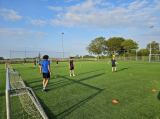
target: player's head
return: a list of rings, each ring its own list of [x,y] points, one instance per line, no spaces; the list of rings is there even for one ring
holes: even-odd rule
[[[112,58],[115,59],[115,57]]]
[[[43,58],[44,59],[48,60],[49,56],[48,55],[44,55]]]
[[[71,57],[71,60],[73,60],[73,57]]]

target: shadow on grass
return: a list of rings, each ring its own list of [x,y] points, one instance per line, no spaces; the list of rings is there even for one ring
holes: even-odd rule
[[[160,90],[157,96],[157,97],[159,100],[160,102]]]
[[[39,101],[45,112],[49,119],[57,119],[57,118],[53,113],[52,111],[51,113],[51,111],[44,103],[39,97],[37,97]]]
[[[57,115],[55,116],[62,118],[60,119],[64,118],[75,110],[79,108],[81,106],[86,103],[90,100],[95,97],[99,94],[104,90],[106,89],[97,89],[100,90],[96,93],[95,93],[92,95],[83,100],[72,106],[64,111]]]
[[[129,68],[123,68],[119,70],[117,70],[117,72],[125,70],[129,70],[127,69],[132,67],[127,67]]]
[[[79,81],[63,76],[57,75],[57,77],[62,78],[67,80],[69,81],[64,81],[56,83],[52,82],[54,83],[49,83],[47,87],[49,87],[47,89],[48,91],[59,88],[63,87],[76,83],[78,83],[82,85],[87,86],[89,87],[97,90],[98,89],[99,91],[99,88],[94,87],[90,85],[83,83],[80,81],[88,80],[102,75],[106,73],[102,73],[100,74],[94,75],[89,77],[83,78],[85,79],[77,80]],[[42,84],[34,86],[31,87],[35,90],[38,90],[42,88]],[[60,86],[55,86],[58,85]],[[67,82],[69,83],[66,83]]]

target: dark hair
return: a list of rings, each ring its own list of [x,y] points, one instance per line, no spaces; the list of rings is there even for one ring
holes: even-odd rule
[[[73,57],[70,58],[73,59]]]
[[[44,55],[43,58],[44,59],[48,59],[50,57],[48,55]]]

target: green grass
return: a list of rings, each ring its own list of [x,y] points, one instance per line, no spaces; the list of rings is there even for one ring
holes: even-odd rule
[[[33,64],[28,64],[25,66],[21,64],[12,64],[12,67],[16,69],[21,75],[26,85],[32,88],[36,94],[40,102],[46,113],[50,119],[62,119],[60,118],[69,119],[107,119],[105,118],[114,119],[160,119],[160,63],[138,62],[118,62],[117,67],[117,72],[112,73],[111,68],[111,62],[108,66],[107,62],[99,61],[88,61],[84,62],[74,62],[75,70],[75,74],[79,74],[78,76],[72,77],[69,76],[69,62],[59,62],[59,67],[54,67],[55,63],[51,63],[51,69],[53,74],[47,87],[48,92],[42,92],[42,82],[43,78],[39,74],[39,68],[34,69]],[[0,78],[1,82],[0,93],[0,98],[1,104],[0,111],[2,119],[6,119],[5,102],[5,73],[4,64],[0,66]],[[116,104],[111,101],[115,100],[116,98],[119,102]],[[152,89],[156,89],[158,92],[152,92]]]

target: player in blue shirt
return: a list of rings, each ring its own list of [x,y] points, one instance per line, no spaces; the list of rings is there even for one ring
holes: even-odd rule
[[[39,67],[40,69],[41,63],[41,59],[39,58],[38,57]]]
[[[114,72],[113,69],[115,66],[115,73],[116,71],[116,67],[115,63],[118,64],[115,59],[115,57],[112,57],[114,58],[109,61],[108,60],[108,65],[111,60],[112,64],[112,72]]]
[[[43,58],[44,59],[40,67],[40,75],[42,75],[42,67],[43,69],[43,90],[41,90],[47,92],[46,87],[49,82],[50,76],[51,74],[52,76],[52,73],[50,69],[50,62],[48,60],[49,56],[48,55],[44,55]]]
[[[69,63],[70,73],[70,77],[71,75],[71,69],[74,77],[75,76],[74,73],[74,68],[73,61],[73,57],[71,57],[71,59]]]

